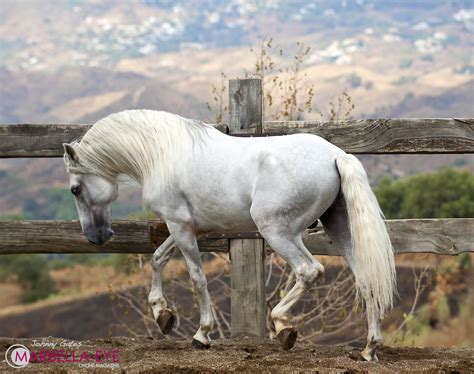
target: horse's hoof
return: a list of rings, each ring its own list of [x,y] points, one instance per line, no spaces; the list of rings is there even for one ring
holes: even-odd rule
[[[374,349],[369,349],[371,350],[365,349],[360,353],[360,355],[363,361],[371,362],[375,362],[379,361],[379,360]]]
[[[291,328],[285,328],[280,331],[277,335],[278,340],[279,340],[281,345],[284,350],[290,350],[294,345],[297,339],[298,334],[296,329],[289,327]]]
[[[360,354],[363,359],[364,360],[368,362],[375,362],[379,361],[377,356],[376,353],[377,349],[383,348],[382,347],[382,341],[379,339],[375,339],[375,337],[372,337],[370,342],[366,347]]]
[[[192,348],[197,349],[208,349],[210,348],[210,344],[204,344],[198,340],[194,339],[192,341]]]
[[[162,333],[166,335],[167,334],[171,331],[175,323],[176,319],[176,318],[172,312],[168,309],[163,309],[165,310],[160,311],[159,315],[156,321],[159,326]]]

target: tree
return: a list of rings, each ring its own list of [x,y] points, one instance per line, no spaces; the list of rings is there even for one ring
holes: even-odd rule
[[[447,168],[432,173],[417,175],[402,179],[396,180],[385,177],[374,190],[383,211],[387,219],[404,218],[451,218],[474,217],[474,174],[467,170],[458,170]]]

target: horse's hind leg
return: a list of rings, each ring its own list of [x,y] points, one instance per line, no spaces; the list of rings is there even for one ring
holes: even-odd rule
[[[176,252],[175,242],[171,236],[154,252],[152,259],[152,281],[150,293],[148,299],[152,309],[155,320],[159,326],[162,333],[167,334],[170,332],[174,325],[176,319],[172,311],[168,309],[166,301],[163,295],[162,284],[162,273],[163,269],[169,260]]]
[[[288,313],[292,306],[300,299],[304,292],[310,289],[320,274],[324,271],[324,267],[311,255],[302,242],[301,235],[293,237],[287,237],[266,232],[262,234],[272,248],[286,260],[290,265],[295,274],[296,280],[295,284],[289,292],[274,308],[270,314],[274,322],[277,336],[284,349],[287,350],[292,348],[297,338],[297,331],[290,325],[288,325]]]
[[[254,210],[251,210],[252,216],[261,234],[271,247],[288,262],[295,274],[296,280],[295,284],[285,297],[275,306],[271,313],[271,316],[274,323],[277,336],[284,350],[290,350],[295,343],[297,338],[297,332],[288,322],[288,313],[290,309],[301,297],[304,292],[311,288],[317,278],[324,270],[323,266],[314,258],[304,245],[300,233],[296,234],[292,234],[288,226],[285,222],[278,222],[278,219],[274,215],[270,217]]]
[[[361,356],[367,361],[378,361],[376,353],[376,349],[382,347],[381,322],[381,317],[374,311],[375,309],[370,303],[366,302],[367,308],[368,333],[367,340],[367,344],[365,349],[361,352]]]
[[[343,195],[339,194],[334,203],[320,218],[326,233],[336,245],[344,250],[345,254],[344,256],[350,267],[353,272],[355,271],[354,267],[354,263],[352,259],[352,248],[350,231],[348,218]],[[381,316],[375,312],[376,308],[374,308],[372,300],[365,300],[367,312],[368,333],[367,340],[367,347],[361,352],[361,356],[368,361],[378,360],[376,353],[376,349],[382,345],[381,322]]]

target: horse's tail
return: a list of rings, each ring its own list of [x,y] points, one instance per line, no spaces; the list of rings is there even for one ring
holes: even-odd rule
[[[341,188],[345,201],[348,214],[352,245],[351,261],[355,277],[358,294],[364,298],[367,304],[382,316],[385,310],[393,305],[393,296],[396,289],[396,279],[394,255],[384,218],[375,196],[370,187],[366,173],[362,165],[354,155],[345,154],[338,157],[336,162],[341,178]]]

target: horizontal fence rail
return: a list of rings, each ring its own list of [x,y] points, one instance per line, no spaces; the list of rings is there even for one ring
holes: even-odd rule
[[[349,153],[360,154],[385,154],[428,153],[432,154],[443,153],[474,153],[474,119],[366,119],[335,122],[292,121],[282,122],[264,122],[264,132],[268,135],[284,135],[300,133],[308,133],[320,136]]]
[[[29,253],[152,253],[169,235],[166,225],[159,221],[115,220],[112,227],[116,233],[109,243],[99,246],[91,245],[85,238],[78,221],[0,221],[0,254]],[[446,255],[454,255],[464,252],[474,252],[474,218],[450,218],[446,219],[411,219],[387,220],[391,240],[396,254],[407,253],[434,253]],[[199,245],[201,252],[227,252],[229,248],[229,239],[261,239],[260,233],[255,232],[245,233],[210,233],[199,236]],[[305,243],[312,254],[323,255],[343,255],[342,249],[336,247],[324,232],[322,228],[313,232],[308,232],[305,238]]]
[[[263,122],[263,133],[257,135],[252,131],[239,133],[235,136],[258,136],[285,135],[297,133],[308,133],[318,135],[322,137],[350,153],[361,154],[448,153],[474,153],[474,119],[368,119],[333,122],[301,121],[273,122]],[[62,143],[69,143],[81,137],[92,126],[83,124],[70,125],[58,124],[17,124],[15,125],[0,125],[0,158],[39,157],[59,157],[63,155]],[[225,124],[216,127],[222,132],[229,133],[229,128]]]

